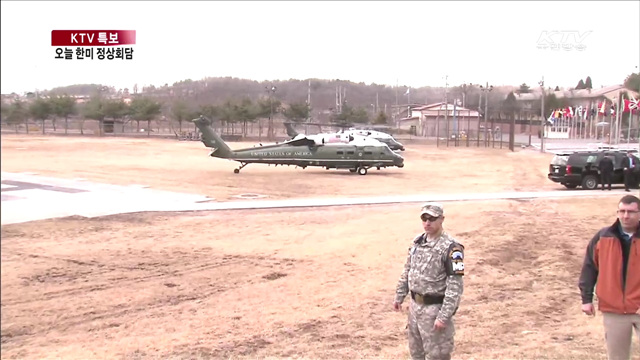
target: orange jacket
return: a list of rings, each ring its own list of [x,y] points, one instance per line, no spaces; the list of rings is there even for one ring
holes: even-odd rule
[[[593,299],[593,291],[595,286],[600,311],[622,314],[632,314],[637,312],[640,307],[640,227],[636,232],[629,243],[624,240],[618,219],[612,226],[601,229],[591,240],[588,245],[579,281],[583,304],[592,303]]]

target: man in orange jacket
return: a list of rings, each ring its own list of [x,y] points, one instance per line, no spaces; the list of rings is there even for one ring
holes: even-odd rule
[[[597,282],[596,295],[603,318],[608,356],[610,360],[629,360],[630,354],[633,328],[640,342],[640,199],[632,195],[626,195],[619,201],[617,213],[619,217],[614,224],[600,230],[591,240],[588,245],[579,281],[582,300],[582,311],[588,315],[595,315],[595,310],[592,303],[594,288]]]

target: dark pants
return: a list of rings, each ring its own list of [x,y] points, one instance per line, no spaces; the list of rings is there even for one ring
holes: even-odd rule
[[[629,188],[634,188],[636,187],[635,180],[635,173],[630,169],[624,171],[624,178],[625,190],[629,190]]]
[[[611,190],[612,179],[612,175],[614,175],[610,172],[601,172],[601,181],[603,191],[605,188],[605,184],[608,185],[608,189]]]

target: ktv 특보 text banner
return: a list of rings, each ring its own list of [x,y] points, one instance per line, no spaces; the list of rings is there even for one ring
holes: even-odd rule
[[[136,30],[52,30],[51,35],[51,46],[109,46],[134,45],[136,40]]]

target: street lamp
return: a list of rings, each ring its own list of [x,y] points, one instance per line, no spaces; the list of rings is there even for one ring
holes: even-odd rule
[[[488,104],[488,93],[493,90],[493,85],[489,86],[488,82],[487,82],[485,87],[484,88],[481,84],[480,86],[480,90],[485,94],[485,109],[483,123],[484,121],[484,131],[485,143],[485,147],[488,146],[487,129]]]
[[[540,149],[541,153],[544,153],[544,147],[545,127],[546,123],[545,116],[544,103],[545,99],[544,84],[544,75],[541,80],[538,83],[541,89],[541,117],[542,125],[540,135],[541,141],[541,145]]]

